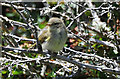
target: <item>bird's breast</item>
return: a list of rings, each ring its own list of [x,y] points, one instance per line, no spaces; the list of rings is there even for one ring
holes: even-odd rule
[[[51,33],[50,39],[42,45],[43,49],[46,49],[51,51],[56,52],[62,49],[63,48],[65,43],[67,39],[67,35],[66,31],[62,30],[62,31],[57,30],[59,31],[55,30],[58,32],[55,32]]]

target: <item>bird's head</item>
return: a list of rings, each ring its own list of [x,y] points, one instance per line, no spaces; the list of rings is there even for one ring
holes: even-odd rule
[[[48,22],[47,25],[48,26],[49,26],[51,30],[57,30],[58,28],[65,27],[64,22],[60,19],[56,17],[51,18]]]

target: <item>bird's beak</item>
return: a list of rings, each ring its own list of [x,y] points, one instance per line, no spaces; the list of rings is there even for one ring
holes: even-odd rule
[[[47,23],[46,26],[51,26],[51,23]]]

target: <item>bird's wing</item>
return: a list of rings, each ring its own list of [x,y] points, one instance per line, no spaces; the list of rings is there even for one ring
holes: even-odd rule
[[[48,32],[48,26],[46,26],[46,27],[42,29],[38,37],[38,40],[42,43],[46,41],[47,40],[49,40],[49,32],[48,34],[49,30]]]

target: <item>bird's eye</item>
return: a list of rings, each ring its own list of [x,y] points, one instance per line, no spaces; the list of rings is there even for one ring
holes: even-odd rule
[[[59,25],[59,23],[55,23],[52,25]]]

